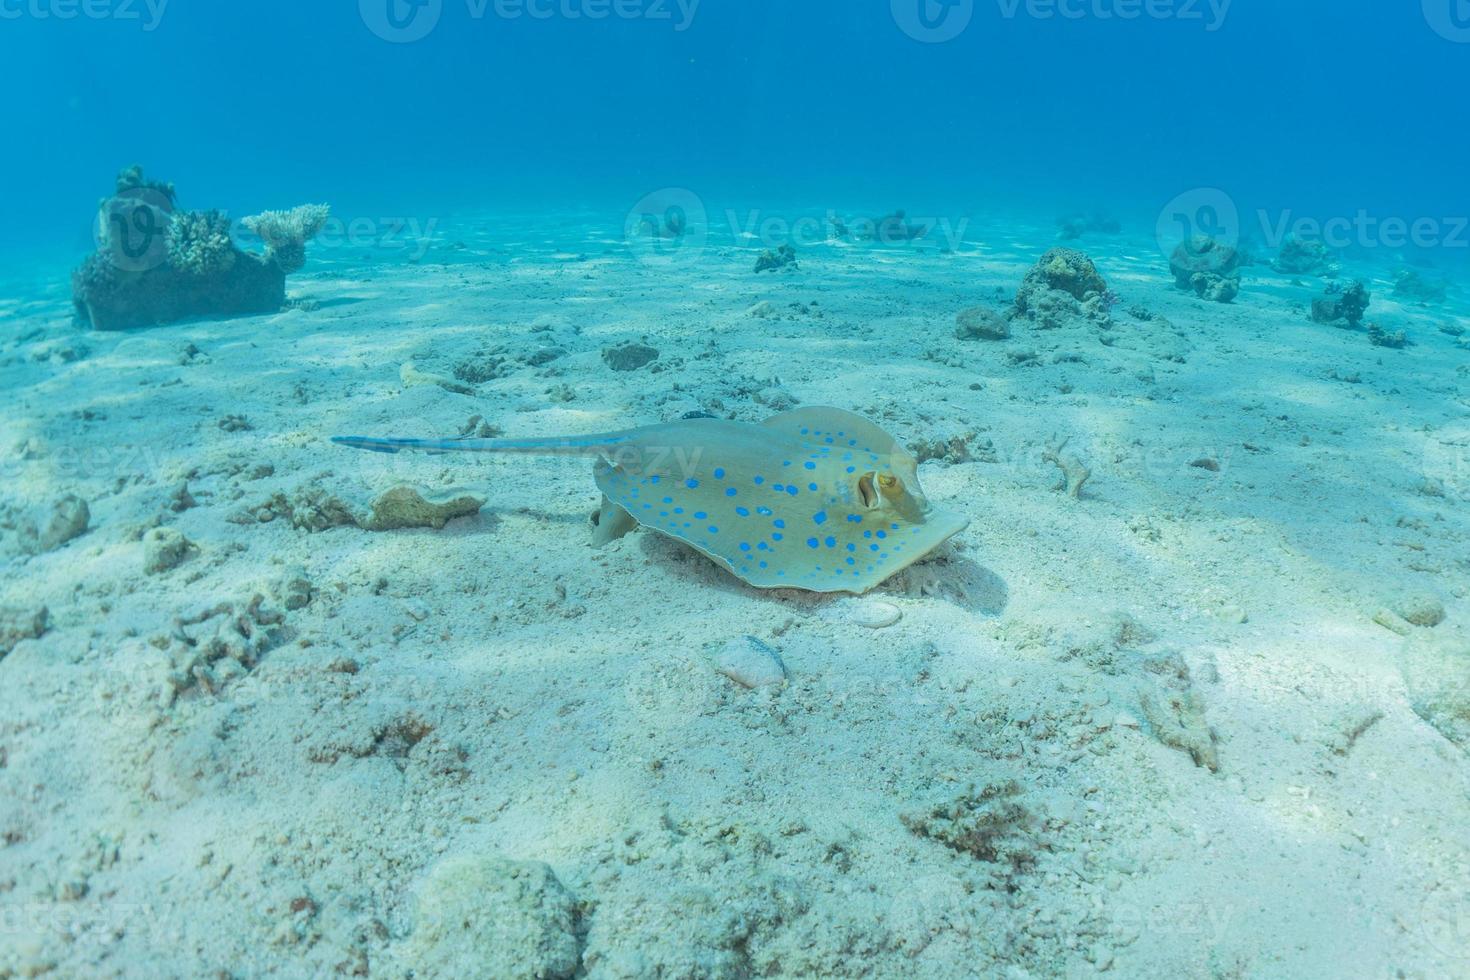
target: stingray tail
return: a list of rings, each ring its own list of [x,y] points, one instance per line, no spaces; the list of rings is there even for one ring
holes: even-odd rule
[[[611,452],[624,443],[626,436],[612,434],[586,437],[537,439],[424,439],[341,436],[331,438],[334,444],[380,453],[393,454],[409,451],[436,453],[462,452],[483,453],[511,453],[545,455],[596,455]]]

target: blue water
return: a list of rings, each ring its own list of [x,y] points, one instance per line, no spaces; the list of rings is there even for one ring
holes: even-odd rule
[[[1432,245],[1454,238],[1453,218],[1470,213],[1464,170],[1470,140],[1462,94],[1470,58],[1470,13],[1464,0],[1303,2],[1155,0],[1171,16],[1121,18],[1143,0],[1069,0],[1078,17],[1042,16],[1054,6],[1005,0],[897,0],[703,0],[626,0],[625,15],[591,18],[612,0],[543,0],[535,9],[462,0],[417,9],[407,0],[258,0],[245,4],[108,0],[5,0],[0,6],[0,68],[11,149],[0,161],[8,208],[0,245],[15,260],[63,267],[89,250],[92,210],[120,167],[135,162],[178,184],[185,207],[221,207],[237,214],[310,200],[330,201],[339,215],[425,214],[448,207],[593,207],[617,216],[645,193],[664,186],[690,187],[707,200],[830,206],[881,201],[936,213],[1012,208],[1042,216],[1099,206],[1148,226],[1172,197],[1195,188],[1222,188],[1244,212],[1442,221]],[[438,15],[424,38],[397,44],[379,37],[391,4],[411,31]],[[943,44],[915,40],[913,25],[951,25],[968,13],[966,28]],[[1463,261],[1468,235],[1442,261]]]

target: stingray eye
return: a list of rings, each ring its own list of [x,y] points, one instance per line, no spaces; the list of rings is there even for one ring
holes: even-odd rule
[[[891,501],[896,501],[902,498],[905,493],[904,485],[900,479],[890,474],[883,474],[878,477],[878,487],[882,496]]]
[[[857,487],[858,493],[864,507],[872,509],[878,504],[879,495],[875,485],[876,473],[870,472],[865,474],[859,479]]]

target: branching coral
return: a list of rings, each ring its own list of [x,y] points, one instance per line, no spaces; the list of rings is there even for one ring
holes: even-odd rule
[[[175,270],[198,277],[207,277],[225,274],[232,268],[236,260],[237,253],[230,236],[230,222],[227,216],[216,210],[204,211],[188,211],[176,213],[171,220],[168,229],[168,262]]]
[[[242,224],[265,242],[267,259],[273,259],[285,273],[298,271],[305,265],[305,243],[321,231],[330,215],[330,208],[326,205],[302,205],[287,211],[269,211],[243,219]]]

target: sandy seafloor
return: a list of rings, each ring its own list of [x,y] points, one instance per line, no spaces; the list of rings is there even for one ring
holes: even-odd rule
[[[1375,288],[1372,318],[1409,331],[1415,346],[1392,351],[1306,317],[1320,284],[1249,267],[1239,300],[1223,307],[1175,289],[1151,236],[1082,240],[1122,300],[1108,332],[1086,323],[989,342],[954,338],[957,310],[1006,303],[1055,231],[976,223],[961,248],[843,244],[803,247],[797,273],[754,275],[755,251],[716,235],[699,255],[651,265],[618,239],[617,216],[570,215],[554,223],[485,215],[446,223],[419,264],[390,248],[317,248],[280,315],[101,334],[74,326],[64,279],[2,303],[3,507],[12,525],[72,494],[89,504],[89,529],[56,549],[26,556],[8,531],[0,596],[12,632],[46,606],[50,627],[0,660],[0,976],[813,976],[1470,977],[1470,707],[1470,350],[1440,325],[1470,325],[1470,307],[1395,302],[1385,266],[1347,264]],[[685,547],[643,531],[597,552],[587,543],[597,496],[586,460],[361,455],[326,443],[331,434],[459,435],[475,416],[511,436],[596,432],[705,412],[753,422],[787,400],[860,411],[906,442],[969,447],[920,470],[930,499],[972,522],[939,556],[860,600],[750,589]],[[485,497],[483,510],[437,530],[310,529],[402,482]],[[747,691],[714,669],[719,649],[747,633],[780,651],[786,685]],[[195,545],[177,568],[145,575],[143,534],[162,524]],[[1057,437],[1093,471],[1080,500],[1062,494],[1043,450]],[[431,375],[478,363],[495,375],[464,394],[405,381],[404,363]],[[637,339],[661,352],[652,366],[612,372],[601,351]],[[1417,628],[1377,613],[1442,601],[1443,624]],[[903,618],[881,630],[859,624],[886,602]]]

